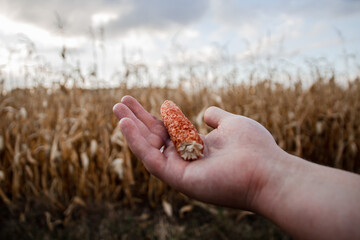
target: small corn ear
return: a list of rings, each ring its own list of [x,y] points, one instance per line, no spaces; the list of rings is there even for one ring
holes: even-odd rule
[[[179,108],[172,101],[166,100],[161,107],[161,113],[164,124],[169,134],[172,141],[181,157],[185,160],[195,160],[203,156],[204,144],[198,132],[193,125],[185,116]]]

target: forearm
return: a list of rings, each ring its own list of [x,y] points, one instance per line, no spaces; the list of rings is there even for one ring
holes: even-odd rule
[[[286,231],[298,238],[305,239],[360,239],[360,176],[347,172],[318,165],[284,153],[272,170],[268,181],[256,199],[256,210],[261,214],[275,222]]]

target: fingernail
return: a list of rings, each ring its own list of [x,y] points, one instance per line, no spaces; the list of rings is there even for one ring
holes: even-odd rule
[[[114,114],[117,107],[120,103],[118,103],[114,105],[112,111],[113,109]]]
[[[126,97],[128,97],[128,95],[126,95],[121,98],[121,102],[123,102]]]

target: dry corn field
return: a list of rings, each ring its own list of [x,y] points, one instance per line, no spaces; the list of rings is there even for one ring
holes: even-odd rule
[[[112,112],[112,107],[125,95],[133,95],[150,112],[160,118],[160,106],[166,98],[178,104],[200,132],[205,135],[210,129],[203,123],[203,114],[205,109],[213,104],[236,114],[241,114],[254,119],[264,125],[273,135],[279,145],[287,151],[314,162],[354,172],[360,173],[360,78],[341,86],[335,83],[334,79],[326,80],[319,79],[309,88],[303,88],[299,82],[290,87],[268,81],[263,81],[250,85],[229,85],[216,89],[201,87],[190,93],[182,88],[172,89],[168,87],[121,88],[96,90],[86,90],[78,88],[46,89],[41,87],[27,90],[15,90],[2,94],[0,98],[0,204],[9,209],[15,209],[16,205],[22,203],[24,207],[11,212],[24,221],[31,207],[37,199],[47,202],[48,208],[42,213],[50,230],[57,224],[51,209],[63,212],[63,216],[59,218],[63,225],[71,219],[75,209],[98,203],[116,203],[125,208],[133,209],[140,205],[155,207],[162,204],[165,210],[168,204],[176,206],[176,202],[191,203],[190,199],[174,191],[148,173],[141,163],[130,151],[117,125],[117,121]]]

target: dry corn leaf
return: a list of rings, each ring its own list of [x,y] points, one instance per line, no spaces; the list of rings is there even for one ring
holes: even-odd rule
[[[0,153],[4,150],[5,146],[4,142],[4,138],[1,134],[0,137]]]
[[[185,213],[187,213],[193,210],[194,206],[190,204],[188,205],[186,205],[180,208],[179,213],[180,218],[183,218]]]
[[[239,221],[245,217],[249,215],[253,215],[255,213],[248,211],[242,211],[237,215],[236,220],[237,221]]]
[[[44,213],[47,226],[51,232],[54,230],[54,227],[51,221],[51,214],[47,211]]]
[[[162,201],[162,206],[165,213],[168,217],[172,217],[173,216],[173,212],[172,205],[164,199]]]
[[[1,169],[0,172],[0,182],[4,180],[5,179],[5,175],[3,171]]]

